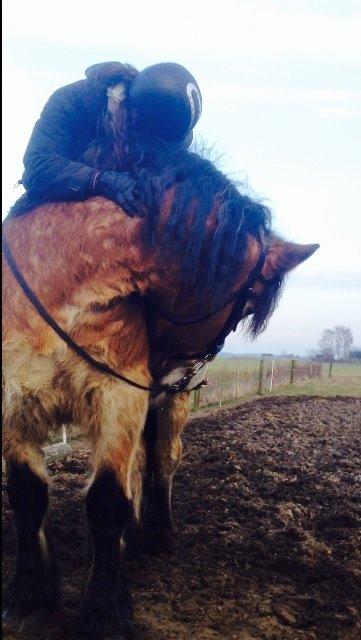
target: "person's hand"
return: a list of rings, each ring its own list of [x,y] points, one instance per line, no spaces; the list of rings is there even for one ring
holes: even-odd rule
[[[93,195],[101,195],[111,200],[119,205],[130,217],[137,216],[143,217],[145,213],[144,208],[144,203],[141,203],[140,193],[135,180],[127,172],[105,171],[101,171],[96,176],[93,191]]]

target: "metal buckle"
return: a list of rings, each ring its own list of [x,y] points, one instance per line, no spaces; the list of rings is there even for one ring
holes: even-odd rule
[[[185,374],[182,378],[171,385],[167,384],[163,386],[162,391],[173,394],[183,392],[181,391],[185,390],[188,384],[192,379],[205,365],[205,360],[196,362],[193,366],[188,369]]]

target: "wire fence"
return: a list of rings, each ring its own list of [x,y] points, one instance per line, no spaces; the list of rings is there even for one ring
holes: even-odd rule
[[[276,387],[297,381],[314,378],[320,378],[322,374],[322,367],[320,362],[308,362],[293,360],[289,362],[262,359],[254,362],[252,367],[246,368],[240,364],[237,370],[229,370],[225,367],[211,372],[208,376],[208,384],[193,392],[191,406],[195,410],[212,405],[217,405],[221,407],[224,403],[235,401],[247,394],[255,393],[262,395],[265,391],[270,392]]]

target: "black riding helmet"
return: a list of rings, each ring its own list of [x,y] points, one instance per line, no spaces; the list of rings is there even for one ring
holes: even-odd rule
[[[144,135],[157,138],[170,143],[178,143],[185,141],[190,145],[192,138],[191,132],[200,117],[202,108],[202,100],[200,90],[195,79],[182,65],[175,63],[160,63],[148,67],[137,74],[130,84],[128,96],[128,105],[134,116],[134,129]]]

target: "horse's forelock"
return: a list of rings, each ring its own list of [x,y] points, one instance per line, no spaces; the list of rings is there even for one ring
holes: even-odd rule
[[[244,321],[244,326],[246,333],[248,333],[252,339],[256,338],[267,326],[269,320],[277,306],[284,287],[285,279],[285,274],[279,274],[267,283],[260,297],[255,311],[250,318]]]

